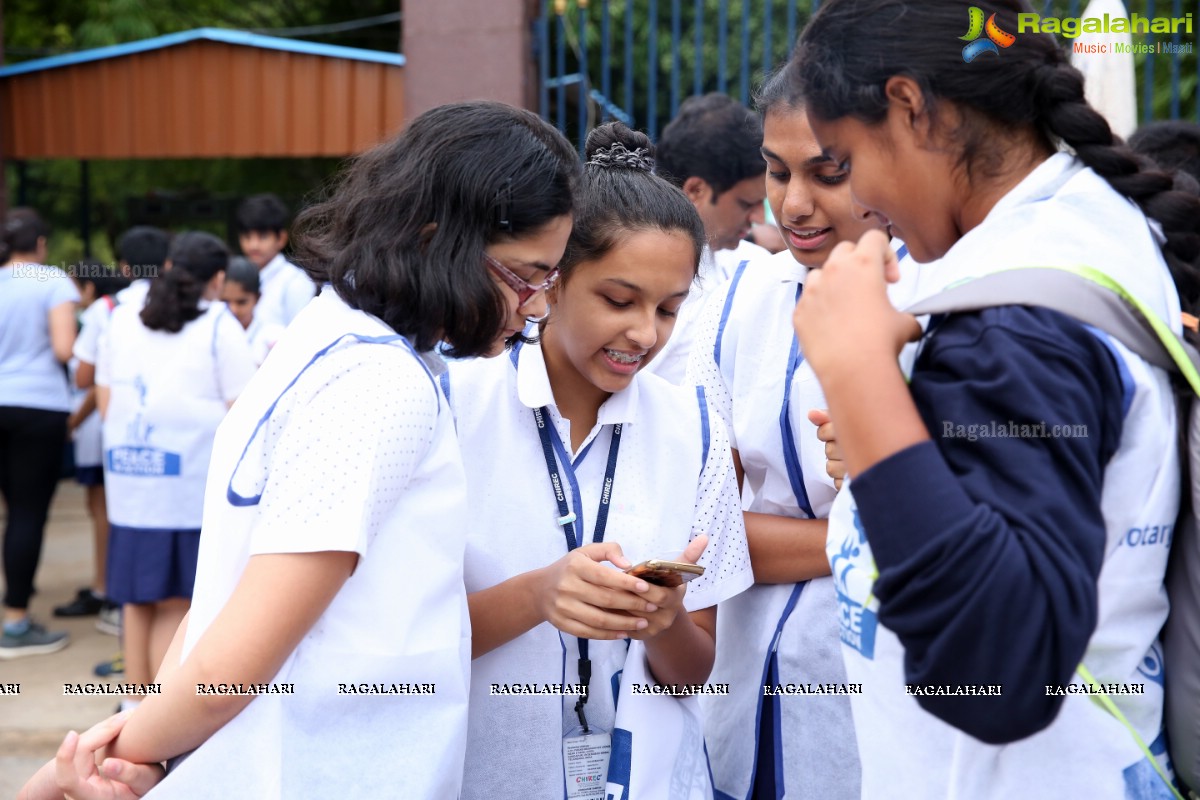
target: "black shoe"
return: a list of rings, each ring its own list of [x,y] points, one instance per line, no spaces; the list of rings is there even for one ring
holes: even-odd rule
[[[79,589],[75,598],[70,603],[54,608],[53,613],[54,617],[75,617],[92,616],[98,614],[104,605],[104,599],[95,595],[90,588]]]

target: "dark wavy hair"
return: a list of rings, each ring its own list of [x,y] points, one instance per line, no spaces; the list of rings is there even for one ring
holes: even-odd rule
[[[618,122],[612,122],[590,131],[586,143],[587,162],[577,195],[574,224],[560,267],[563,282],[568,281],[573,268],[581,262],[599,260],[623,238],[634,232],[649,229],[683,232],[693,243],[697,268],[706,240],[703,223],[696,209],[679,188],[662,177],[652,173],[654,148],[647,136]]]
[[[1179,170],[1185,172],[1200,184],[1200,124],[1182,120],[1152,122],[1141,126],[1130,138],[1128,143],[1134,151],[1146,156],[1165,169]]]
[[[400,135],[354,159],[328,198],[304,210],[296,220],[296,259],[319,284],[328,282],[350,306],[375,315],[421,350],[431,349],[443,338],[455,356],[483,355],[491,347],[507,316],[504,296],[482,262],[488,244],[534,235],[554,219],[572,211],[574,187],[582,168],[576,153],[564,136],[534,113],[499,103],[479,101],[440,106],[417,117]]]
[[[690,97],[682,103],[676,115],[659,136],[656,161],[659,173],[679,187],[690,177],[699,177],[712,187],[714,204],[720,195],[745,179],[762,176],[767,169],[760,152],[763,136],[762,123],[758,116],[740,102],[725,94],[714,92]]]
[[[1162,250],[1185,309],[1195,313],[1200,299],[1200,200],[1186,184],[1137,155],[1113,134],[1106,120],[1085,101],[1082,77],[1050,34],[1023,33],[998,57],[983,56],[964,64],[960,39],[974,0],[942,0],[918,3],[908,0],[828,0],[810,22],[795,50],[796,75],[810,115],[827,121],[849,116],[870,125],[881,123],[888,111],[885,84],[892,76],[905,75],[919,84],[936,125],[940,101],[953,103],[964,119],[952,137],[960,143],[960,161],[969,176],[994,174],[1003,164],[1007,152],[997,145],[997,131],[1030,130],[1049,153],[1065,142],[1080,160],[1162,226],[1167,239]],[[1033,12],[1024,0],[994,0],[988,4],[1002,30],[1018,31],[1017,14]]]
[[[0,216],[0,263],[6,263],[15,253],[33,253],[37,248],[37,243],[40,238],[49,237],[50,229],[37,212],[30,208],[19,207],[10,209],[6,215]]]
[[[225,270],[229,259],[229,250],[219,238],[206,232],[186,232],[174,237],[167,257],[171,267],[158,279],[151,283],[145,304],[140,314],[143,324],[150,329],[178,333],[189,322],[197,318],[203,313],[199,306],[205,287],[217,273]]]

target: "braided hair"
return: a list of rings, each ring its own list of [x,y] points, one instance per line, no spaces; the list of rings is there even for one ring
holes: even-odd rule
[[[645,134],[632,130],[622,123],[612,122],[592,130],[586,141],[586,163],[576,199],[573,228],[562,260],[559,265],[562,282],[568,280],[574,267],[582,262],[599,260],[627,235],[647,229],[682,232],[694,244],[697,267],[706,240],[703,224],[696,209],[679,188],[654,173],[653,145]]]
[[[798,80],[810,114],[827,121],[849,116],[870,125],[882,122],[887,112],[886,83],[893,75],[906,75],[920,86],[936,124],[938,101],[954,103],[965,119],[954,134],[961,143],[960,159],[969,176],[997,171],[1007,155],[995,146],[996,130],[1031,129],[1049,153],[1061,142],[1071,148],[1080,160],[1161,225],[1166,240],[1161,249],[1186,311],[1195,314],[1200,303],[1200,201],[1191,182],[1159,168],[1130,150],[1111,130],[1106,120],[1085,101],[1082,75],[1070,65],[1066,55],[1051,35],[1023,33],[997,57],[984,56],[965,63],[960,39],[974,0],[947,0],[919,4],[910,0],[829,0],[805,30],[793,56]],[[1002,30],[1018,30],[1017,15],[1033,11],[1024,0],[995,0],[990,5]]]

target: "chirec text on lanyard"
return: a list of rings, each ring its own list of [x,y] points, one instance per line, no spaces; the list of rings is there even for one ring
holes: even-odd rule
[[[570,460],[556,435],[552,436],[547,427],[547,412],[544,407],[533,409],[534,418],[542,446],[552,488],[554,492],[560,515],[557,521],[563,528],[568,551],[579,547],[584,528],[582,519],[577,517],[568,504],[558,464],[560,459],[570,481],[575,507],[581,508],[581,496]],[[603,541],[611,499],[612,489],[623,425],[615,424],[612,431],[608,457],[593,536],[593,543]],[[579,655],[578,668],[580,680],[586,689],[574,706],[583,731],[587,735],[589,728],[584,711],[590,687],[591,666],[588,654],[588,639],[578,637]],[[557,460],[555,454],[556,448],[560,452]],[[579,537],[575,524],[579,522]]]

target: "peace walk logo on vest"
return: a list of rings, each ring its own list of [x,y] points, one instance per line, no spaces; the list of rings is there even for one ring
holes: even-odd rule
[[[996,13],[991,14],[986,21],[984,11],[980,8],[972,6],[969,10],[969,25],[967,33],[959,39],[969,43],[963,48],[962,56],[965,63],[970,63],[984,53],[993,53],[999,55],[1000,49],[1009,47],[1016,41],[1016,37],[1000,28],[996,21]]]

